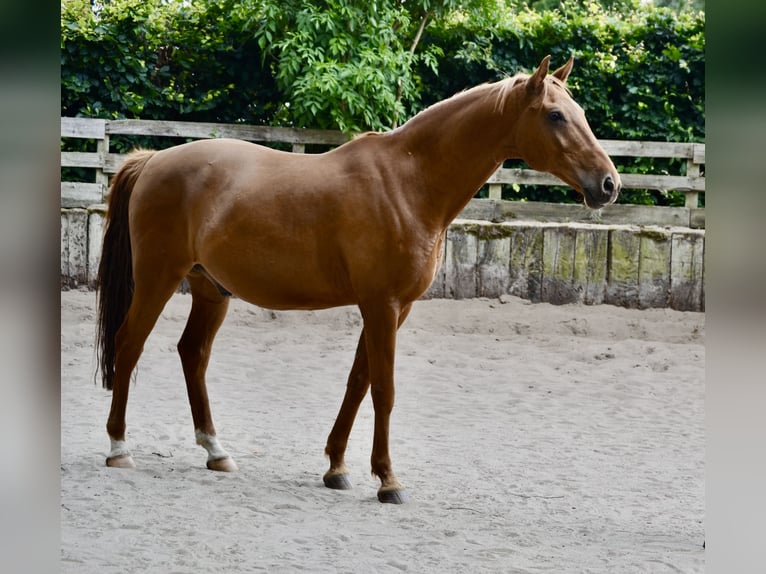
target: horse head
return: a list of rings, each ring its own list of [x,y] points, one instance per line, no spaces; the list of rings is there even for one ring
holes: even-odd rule
[[[548,75],[550,56],[546,56],[532,75],[518,79],[512,87],[520,98],[521,107],[518,119],[514,145],[516,154],[534,169],[551,173],[571,186],[582,195],[587,206],[596,210],[617,200],[621,185],[620,177],[610,158],[598,142],[587,121],[583,109],[574,101],[566,87],[566,81],[573,67],[572,57],[560,68]]]

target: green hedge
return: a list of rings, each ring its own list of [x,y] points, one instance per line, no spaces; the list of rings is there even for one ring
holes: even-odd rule
[[[466,23],[430,29],[424,41],[441,45],[445,53],[436,76],[427,67],[421,70],[423,105],[481,82],[496,80],[521,70],[529,71],[546,55],[551,54],[553,67],[563,64],[570,55],[575,56],[575,67],[568,82],[573,95],[585,110],[590,124],[598,138],[655,141],[702,142],[705,138],[705,13],[676,13],[668,9],[645,7],[625,14],[605,11],[592,4],[572,3],[559,10],[540,12],[527,11],[509,17],[501,29],[491,31],[476,29]],[[618,168],[635,173],[658,173],[685,174],[685,163],[644,159],[620,163],[617,157]],[[550,201],[574,201],[574,193],[562,188],[529,188],[504,190],[504,197]],[[640,190],[625,190],[620,202],[668,205],[683,205],[683,194]]]
[[[89,0],[66,0],[62,5],[61,63],[62,115],[110,118],[133,118],[261,124],[271,123],[275,105],[283,96],[275,90],[273,77],[261,64],[261,51],[253,35],[234,14],[237,2],[230,0],[211,2],[167,2],[163,0],[122,0],[103,3],[98,18],[94,16]]]

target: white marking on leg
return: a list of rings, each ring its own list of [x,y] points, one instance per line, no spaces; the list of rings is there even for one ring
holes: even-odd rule
[[[127,447],[125,440],[120,440],[110,439],[111,443],[111,449],[109,454],[107,458],[112,459],[125,456],[131,456],[130,452]]]
[[[205,433],[198,429],[195,431],[195,435],[197,444],[205,448],[208,453],[208,461],[218,460],[226,458],[229,458],[229,454],[222,447],[216,436]]]

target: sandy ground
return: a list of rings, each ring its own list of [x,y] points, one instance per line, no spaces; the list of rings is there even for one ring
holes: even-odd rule
[[[397,475],[407,486],[413,501],[404,506],[382,505],[376,499],[377,481],[368,474],[373,422],[371,400],[365,400],[352,433],[347,456],[355,489],[336,492],[323,487],[324,443],[341,401],[360,326],[359,314],[352,307],[318,312],[269,312],[235,300],[215,344],[209,372],[209,390],[219,436],[240,467],[236,474],[215,473],[205,469],[206,452],[196,445],[176,347],[191,300],[187,295],[172,298],[146,345],[128,406],[128,438],[138,469],[107,469],[103,462],[109,446],[104,427],[111,395],[94,383],[94,293],[62,292],[61,487],[61,571],[74,573],[323,572],[683,573],[704,571],[704,452],[705,314],[598,306],[531,304],[520,299],[417,302],[397,341],[397,402],[392,421],[392,455]]]

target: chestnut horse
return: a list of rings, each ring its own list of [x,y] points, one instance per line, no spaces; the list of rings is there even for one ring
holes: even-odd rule
[[[551,74],[547,56],[532,75],[520,74],[495,83],[478,86],[428,108],[391,133],[363,135],[327,153],[311,155],[292,154],[233,139],[200,140],[159,151],[134,151],[113,178],[98,278],[98,356],[103,385],[114,392],[106,426],[112,445],[105,464],[114,467],[135,466],[125,442],[125,416],[131,374],[158,316],[183,279],[187,278],[193,299],[189,319],[178,344],[197,441],[208,453],[207,468],[231,472],[237,466],[217,440],[206,389],[205,374],[214,338],[226,314],[230,294],[270,309],[317,309],[354,304],[360,308],[363,326],[342,404],[325,446],[330,466],[323,479],[327,488],[350,488],[344,457],[348,438],[361,401],[370,389],[374,408],[374,435],[371,458],[372,472],[380,478],[379,501],[403,503],[408,495],[393,472],[389,452],[389,421],[394,403],[394,361],[397,332],[414,302],[428,289],[440,264],[447,226],[506,158],[521,158],[535,169],[553,173],[583,195],[585,204],[594,209],[614,202],[622,185],[615,167],[590,130],[583,111],[564,87],[573,65],[572,59]]]

